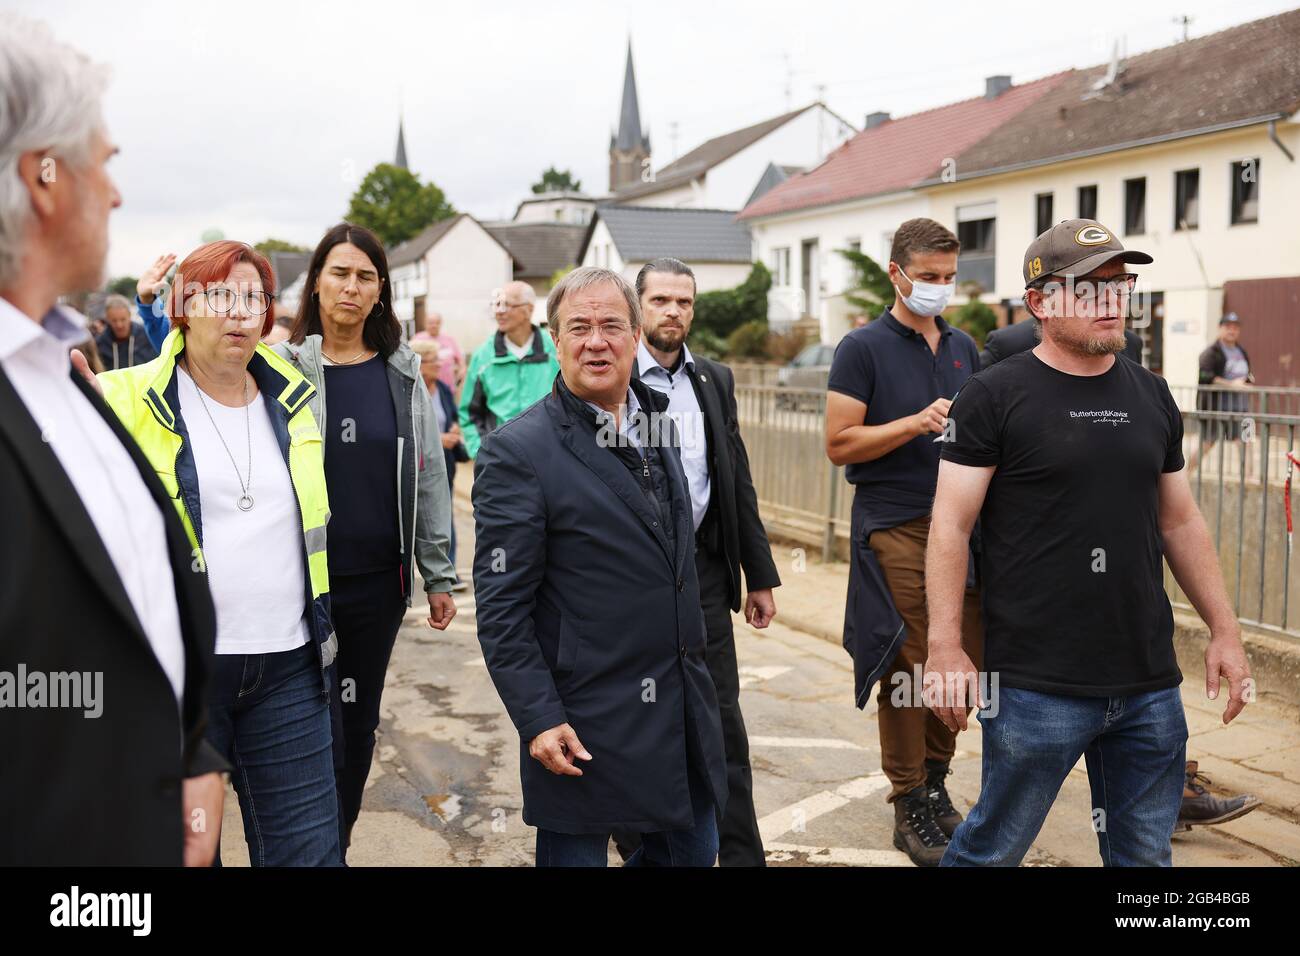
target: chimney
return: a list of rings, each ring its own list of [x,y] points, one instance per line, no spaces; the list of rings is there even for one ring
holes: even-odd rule
[[[1010,75],[994,75],[986,78],[986,90],[984,96],[985,100],[991,100],[995,99],[1003,92],[1012,86]]]
[[[866,115],[864,129],[872,129],[890,120],[890,113],[878,111]]]

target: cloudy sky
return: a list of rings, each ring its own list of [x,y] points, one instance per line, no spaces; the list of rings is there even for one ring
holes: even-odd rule
[[[310,245],[343,214],[356,184],[374,164],[393,157],[399,115],[403,116],[411,169],[442,188],[456,208],[485,219],[506,218],[548,164],[571,169],[589,193],[606,187],[608,136],[616,121],[627,40],[631,36],[643,119],[658,167],[706,139],[815,100],[822,85],[827,105],[857,126],[874,109],[898,116],[982,93],[985,75],[1008,72],[1017,84],[1064,68],[1104,62],[1120,37],[1131,54],[1177,41],[1183,32],[1175,17],[1190,15],[1193,37],[1295,7],[1297,1],[1243,0],[1094,0],[1085,6],[996,0],[907,4],[804,0],[798,3],[598,0],[496,0],[492,3],[305,0],[118,0],[0,0],[0,7],[44,20],[62,37],[113,68],[105,105],[107,122],[122,151],[112,167],[125,203],[113,216],[110,274],[137,274],[160,251],[188,252],[208,228],[251,242],[272,236]]]

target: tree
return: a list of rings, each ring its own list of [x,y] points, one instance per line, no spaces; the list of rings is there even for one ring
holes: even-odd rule
[[[279,252],[306,253],[311,251],[305,247],[294,244],[287,241],[274,238],[267,238],[253,246],[254,250],[268,258],[272,252]]]
[[[573,271],[576,267],[572,265],[566,265],[555,270],[550,277],[548,284],[548,289],[553,289],[569,272]]]
[[[366,175],[351,199],[346,220],[372,230],[386,246],[392,246],[411,238],[433,223],[455,215],[454,209],[437,186],[431,183],[425,184],[412,172],[387,163],[380,163]]]
[[[893,304],[895,297],[895,290],[887,272],[869,256],[859,251],[850,249],[835,250],[847,259],[853,267],[854,275],[852,285],[845,297],[847,302],[864,311],[869,317],[874,318]]]
[[[571,171],[566,169],[561,171],[552,166],[543,172],[540,181],[532,185],[531,190],[534,194],[539,194],[552,191],[562,191],[581,192],[581,182],[572,178]]]
[[[138,282],[138,278],[130,276],[124,276],[111,280],[106,286],[106,291],[111,294],[116,294],[124,296],[130,299],[134,299]]]

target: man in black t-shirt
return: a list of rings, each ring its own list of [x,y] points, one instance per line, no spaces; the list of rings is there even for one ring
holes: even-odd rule
[[[1173,618],[1162,580],[1162,558],[1211,630],[1206,656],[1207,694],[1214,699],[1222,679],[1230,686],[1225,724],[1242,711],[1250,673],[1212,544],[1185,477],[1181,417],[1164,381],[1136,364],[1118,360],[1134,277],[1123,263],[1150,263],[1147,254],[1125,249],[1106,228],[1091,220],[1068,220],[1048,230],[1031,244],[1025,258],[1026,305],[1042,327],[1042,343],[971,378],[950,407],[951,441],[944,442],[927,552],[926,578],[931,626],[925,680],[939,692],[934,711],[950,728],[966,727],[965,688],[975,667],[961,649],[959,623],[968,534],[978,516],[982,533],[986,686],[996,688],[982,708],[983,774],[980,800],[953,836],[943,865],[1017,865],[1034,840],[1068,771],[1085,756],[1093,798],[1093,823],[1105,865],[1170,865],[1170,841],[1182,798],[1187,730],[1178,688],[1181,679],[1172,644]]]
[[[960,243],[947,228],[932,219],[918,218],[902,223],[895,233],[888,270],[897,291],[894,304],[874,321],[849,333],[838,345],[829,375],[826,420],[827,454],[854,487],[844,644],[854,658],[856,702],[864,708],[877,681],[881,766],[891,785],[888,797],[895,814],[894,844],[919,866],[937,866],[960,819],[948,796],[944,782],[955,747],[955,734],[924,706],[919,677],[926,655],[927,625],[923,576],[926,538],[948,408],[954,395],[978,367],[978,353],[972,338],[940,317],[953,291]],[[973,582],[966,596],[962,633],[968,652],[979,660],[979,598]]]

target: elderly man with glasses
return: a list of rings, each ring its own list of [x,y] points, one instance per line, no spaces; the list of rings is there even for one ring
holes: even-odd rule
[[[472,354],[463,385],[459,413],[465,448],[471,457],[475,457],[485,436],[545,396],[550,390],[559,369],[554,344],[533,321],[535,294],[531,286],[521,281],[511,281],[494,295],[492,305],[498,332]]]
[[[718,854],[717,813],[727,802],[727,780],[718,702],[705,658],[706,638],[696,567],[692,505],[675,426],[667,414],[668,398],[631,377],[642,330],[640,307],[634,290],[616,272],[588,267],[570,272],[548,295],[548,325],[558,347],[561,370],[546,398],[488,436],[476,461],[473,494],[476,525],[474,572],[478,636],[489,672],[519,734],[524,823],[537,828],[537,866],[606,866],[611,832],[636,833],[641,842],[626,864],[711,867]]]
[[[1124,265],[1151,263],[1150,255],[1124,248],[1108,229],[1091,219],[1059,223],[1032,242],[1024,257],[1025,303],[1041,329],[1041,343],[970,378],[950,407],[951,435],[945,435],[927,550],[926,578],[930,629],[925,680],[934,712],[951,728],[965,728],[968,687],[994,687],[982,703],[982,790],[977,804],[953,835],[941,865],[1018,865],[1035,838],[1067,774],[1084,756],[1092,793],[1092,820],[1105,866],[1167,866],[1183,793],[1187,731],[1173,641],[1173,617],[1161,574],[1164,560],[1211,632],[1205,655],[1206,693],[1213,700],[1226,690],[1225,725],[1240,713],[1250,695],[1249,667],[1212,543],[1187,481],[1182,449],[1183,421],[1164,379],[1117,355],[1125,348],[1124,326],[1137,278]],[[978,518],[981,527],[986,672],[997,680],[977,681],[961,645],[959,628],[969,535]]]

